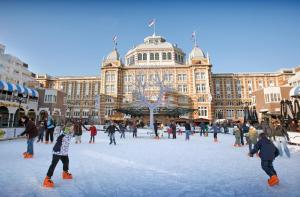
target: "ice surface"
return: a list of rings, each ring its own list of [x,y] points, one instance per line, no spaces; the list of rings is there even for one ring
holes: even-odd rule
[[[33,159],[27,160],[23,159],[22,154],[26,149],[26,139],[0,142],[0,179],[1,191],[0,196],[112,196],[173,196],[247,196],[251,197],[264,196],[300,196],[299,180],[300,176],[300,148],[295,146],[290,147],[292,155],[290,159],[282,157],[275,160],[274,165],[280,179],[280,185],[271,188],[267,184],[267,176],[260,167],[260,159],[256,157],[250,158],[246,155],[249,147],[233,148],[234,136],[230,135],[218,134],[220,143],[214,143],[212,134],[208,137],[200,137],[199,134],[192,136],[189,142],[184,141],[184,135],[175,140],[167,138],[156,140],[144,134],[141,138],[133,139],[130,134],[126,134],[126,139],[119,139],[119,134],[116,135],[117,145],[108,145],[109,141],[107,135],[102,132],[97,135],[95,144],[88,144],[89,133],[84,133],[81,144],[75,144],[73,140],[69,150],[70,164],[70,172],[74,175],[74,180],[61,180],[62,164],[58,164],[52,178],[56,187],[52,189],[46,189],[41,186],[51,161],[52,155],[51,150],[54,145],[35,143],[35,154]]]

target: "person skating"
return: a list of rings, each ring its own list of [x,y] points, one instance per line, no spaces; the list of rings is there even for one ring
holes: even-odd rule
[[[241,134],[241,143],[244,147],[244,135],[248,135],[247,134],[249,131],[249,125],[245,123],[242,125]]]
[[[55,123],[50,115],[49,115],[47,119],[47,121],[46,125],[47,123],[46,130],[45,143],[48,144],[49,142],[49,138],[50,136],[50,141],[52,144],[54,139],[53,136],[55,127]]]
[[[172,132],[173,138],[174,139],[176,139],[176,127],[175,120],[171,125]]]
[[[43,184],[44,187],[54,187],[54,183],[51,179],[52,176],[54,172],[56,166],[60,159],[62,161],[63,165],[63,169],[62,178],[65,179],[71,179],[73,178],[72,174],[68,172],[69,168],[69,159],[68,155],[69,145],[72,138],[73,131],[72,124],[68,123],[58,137],[56,142],[53,148],[53,154],[52,161],[45,178]]]
[[[82,127],[84,127],[87,132],[88,129],[82,124],[81,120],[77,120],[79,121],[75,121],[73,126],[74,130],[75,141],[76,145],[77,143],[81,143],[81,137],[83,132],[82,131]]]
[[[137,125],[135,121],[132,123],[132,124],[133,138],[137,138]]]
[[[89,129],[90,131],[90,139],[89,143],[95,143],[95,136],[97,135],[97,131],[96,127],[92,124]]]
[[[111,123],[113,124],[110,124],[106,130],[107,131],[110,138],[110,144],[109,142],[110,146],[113,142],[115,146],[116,145],[115,134],[116,129],[117,131],[121,131],[116,127],[115,123]]]
[[[46,122],[44,121],[40,121],[40,123],[38,129],[38,133],[39,133],[37,142],[39,142],[43,143],[44,131],[45,133],[46,127]]]
[[[211,132],[212,131],[214,135],[213,134],[214,138],[214,142],[218,142],[217,135],[220,131],[220,130],[219,126],[215,123],[214,122],[211,128]]]
[[[290,157],[290,152],[287,146],[287,141],[289,141],[289,136],[285,128],[281,125],[279,120],[275,120],[273,125],[272,132],[272,137],[274,141],[274,143],[279,151],[279,155],[282,156],[284,151],[286,155],[288,156],[286,157]]]
[[[257,142],[258,134],[257,130],[252,126],[250,126],[248,134],[248,138],[249,152],[251,152],[251,151],[254,147]]]
[[[125,140],[125,134],[126,126],[122,123],[119,124],[120,134],[121,132],[120,138],[124,138]]]
[[[156,119],[155,122],[153,124],[155,135],[155,139],[159,139],[158,132],[158,124]]]
[[[279,155],[279,151],[278,150],[272,142],[267,138],[265,133],[261,133],[259,136],[259,140],[251,151],[251,152],[247,154],[251,157],[253,157],[253,155],[259,152],[259,156],[261,159],[261,166],[262,168],[270,178],[268,180],[268,184],[271,186],[273,186],[279,183],[279,179],[275,170],[273,166],[273,162],[275,158]]]
[[[237,147],[241,147],[241,141],[240,143],[241,139],[240,140],[241,136],[241,131],[238,127],[238,126],[235,125],[233,129],[233,130],[235,137],[235,142],[234,146]]]
[[[26,135],[27,139],[27,151],[23,153],[24,158],[26,159],[33,158],[34,150],[34,140],[36,136],[37,138],[38,132],[38,131],[33,121],[32,121],[27,117],[29,116],[24,116],[21,118],[21,122],[25,125],[25,130],[18,136],[21,136]]]
[[[200,124],[200,136],[202,136],[202,134],[205,135],[205,130],[206,126],[204,122],[202,121]]]
[[[185,126],[186,142],[187,140],[188,142],[190,138],[189,135],[190,137],[191,128],[191,124],[188,122],[186,122],[184,126]]]

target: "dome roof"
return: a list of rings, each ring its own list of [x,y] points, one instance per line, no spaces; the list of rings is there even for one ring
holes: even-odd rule
[[[203,52],[200,48],[196,47],[194,47],[191,52],[189,56],[191,58],[189,59],[198,58],[205,58],[205,56]]]
[[[182,50],[178,48],[176,44],[174,44],[174,45],[168,42],[166,42],[166,39],[161,36],[157,36],[153,35],[154,36],[149,36],[144,39],[144,43],[138,45],[128,51],[126,55],[127,55],[137,50],[141,51],[146,50],[152,50],[159,49],[157,50],[166,49],[175,49],[175,48],[180,51],[182,51]]]
[[[115,61],[115,60],[119,60],[120,58],[120,56],[117,50],[115,49],[107,55],[106,60]]]

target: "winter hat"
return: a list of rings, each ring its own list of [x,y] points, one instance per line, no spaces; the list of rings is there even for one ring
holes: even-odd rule
[[[64,135],[65,134],[69,134],[71,132],[71,128],[69,127],[65,127],[63,130]]]

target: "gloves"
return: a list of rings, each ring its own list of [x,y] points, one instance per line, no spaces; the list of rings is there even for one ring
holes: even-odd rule
[[[253,157],[253,154],[249,153],[248,154],[249,157]]]

